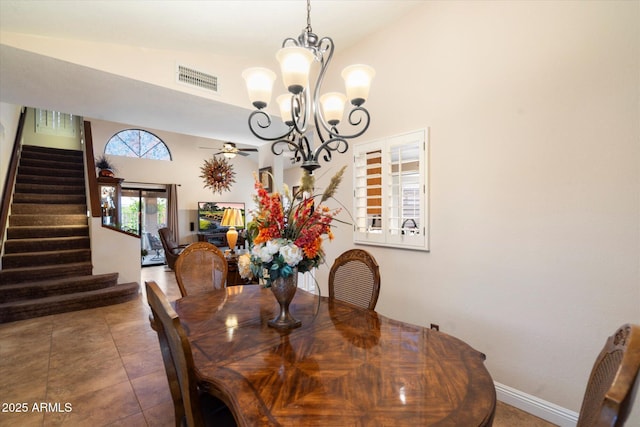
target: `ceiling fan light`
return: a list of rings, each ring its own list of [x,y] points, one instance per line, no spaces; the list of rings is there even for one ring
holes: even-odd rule
[[[227,158],[231,159],[235,158],[236,154],[237,153],[229,152],[223,152],[223,156]]]
[[[345,82],[347,96],[351,103],[356,106],[362,105],[366,100],[368,98],[371,82],[375,74],[375,70],[369,66],[361,64],[357,64],[346,67],[342,72],[342,76]]]
[[[282,48],[277,52],[276,57],[281,67],[281,71],[284,84],[288,91],[294,94],[299,94],[307,87],[311,63],[314,59],[314,55],[307,48],[290,46]]]
[[[276,74],[272,71],[266,68],[258,67],[253,67],[243,71],[242,76],[245,80],[248,93],[250,100],[257,109],[263,109],[270,103],[271,99],[273,84],[276,78]]]

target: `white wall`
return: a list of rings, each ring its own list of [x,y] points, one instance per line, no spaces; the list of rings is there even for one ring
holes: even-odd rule
[[[91,249],[94,275],[118,272],[118,283],[123,283],[136,282],[142,286],[144,286],[140,279],[141,275],[140,250],[140,239],[123,233],[117,232],[101,225],[101,218],[89,218],[91,230]]]
[[[144,128],[162,139],[171,151],[172,162],[155,160],[110,156],[118,169],[116,176],[130,182],[164,184],[178,184],[179,231],[180,243],[190,243],[197,240],[197,201],[224,202],[244,202],[246,211],[252,208],[253,171],[258,171],[258,163],[249,157],[237,156],[230,161],[236,174],[230,191],[220,194],[204,188],[200,170],[205,160],[210,158],[217,150],[203,149],[198,147],[221,147],[224,142]],[[91,122],[94,151],[96,156],[104,152],[104,147],[110,138],[121,130],[139,127],[133,125],[108,122],[95,119],[84,118]],[[190,232],[190,222],[194,222],[195,232]]]
[[[333,66],[335,77],[346,63],[364,61],[377,70],[368,105],[373,124],[362,142],[429,126],[431,130],[430,177],[431,253],[367,247],[380,262],[383,286],[377,308],[384,315],[424,325],[437,322],[443,331],[459,337],[487,355],[487,365],[495,381],[577,412],[592,365],[607,336],[624,322],[640,323],[640,219],[639,2],[478,2],[428,2],[392,27],[340,56]],[[351,234],[345,228],[327,248],[329,260],[351,245]],[[337,197],[350,202],[352,188],[345,184]],[[349,156],[337,157],[331,168],[352,162]],[[319,282],[325,284],[329,269],[320,269]]]

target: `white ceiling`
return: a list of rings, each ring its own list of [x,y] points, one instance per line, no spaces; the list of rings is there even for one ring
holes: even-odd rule
[[[275,1],[259,0],[214,1],[82,0],[69,1],[1,0],[0,5],[0,30],[11,32],[160,49],[165,49],[257,58],[272,56],[285,37],[296,37],[306,25],[306,2],[302,0]],[[246,128],[247,110],[212,101],[20,50],[2,44],[0,39],[0,101],[14,104],[48,108],[99,119],[218,139],[226,139],[256,145]],[[313,0],[311,6],[311,25],[318,35],[332,37],[338,49],[349,47],[408,12],[422,1],[390,0]]]

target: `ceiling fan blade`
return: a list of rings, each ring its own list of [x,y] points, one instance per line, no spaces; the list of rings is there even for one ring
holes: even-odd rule
[[[201,146],[197,148],[204,149],[219,150],[218,152],[213,154],[213,156],[228,154],[231,154],[245,156],[249,156],[249,152],[258,152],[258,148],[249,148],[239,149],[235,147],[235,144],[231,143],[226,143],[223,148],[213,147],[205,147]]]

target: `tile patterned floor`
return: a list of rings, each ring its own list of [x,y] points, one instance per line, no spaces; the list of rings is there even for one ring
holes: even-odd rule
[[[172,403],[155,332],[149,326],[146,298],[142,293],[138,299],[117,305],[14,322],[0,325],[0,426],[128,426],[174,426]],[[498,403],[494,427],[545,427],[553,425],[510,406]],[[155,280],[172,301],[180,296],[173,272],[160,266],[143,268],[141,282]]]

